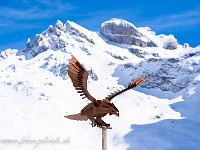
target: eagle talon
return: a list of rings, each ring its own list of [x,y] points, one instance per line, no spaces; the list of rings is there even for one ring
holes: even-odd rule
[[[108,127],[110,127],[110,124],[106,124],[105,122],[105,126]]]
[[[95,120],[95,124],[96,122],[97,127],[101,127],[102,125],[102,124]]]

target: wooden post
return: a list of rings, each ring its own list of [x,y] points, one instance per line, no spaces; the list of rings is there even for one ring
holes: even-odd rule
[[[103,126],[102,129],[102,150],[107,150],[107,128]]]

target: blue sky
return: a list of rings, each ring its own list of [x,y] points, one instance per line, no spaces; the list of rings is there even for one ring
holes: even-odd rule
[[[144,0],[140,1],[136,0],[103,0],[99,1],[93,0],[0,0],[0,51],[10,48],[15,48],[19,49],[24,47],[28,38],[30,37],[32,43],[36,34],[38,34],[47,29],[49,25],[54,25],[58,19],[64,23],[68,20],[73,21],[86,28],[93,31],[99,30],[101,23],[112,18],[118,18],[126,20],[132,23],[137,27],[148,26],[158,34],[173,34],[178,40],[180,44],[189,43],[193,47],[200,45],[200,0],[169,0],[165,1],[157,0]]]

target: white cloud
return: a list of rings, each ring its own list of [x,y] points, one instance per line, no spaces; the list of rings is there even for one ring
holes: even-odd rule
[[[63,3],[63,2],[59,0],[55,0],[54,2],[49,2],[51,1],[45,0],[35,1],[35,3],[29,3],[29,1],[25,0],[23,0],[23,4],[27,6],[27,9],[21,9],[22,7],[20,9],[5,7],[0,6],[1,11],[0,12],[0,17],[4,17],[5,19],[24,20],[42,19],[54,17],[56,15],[61,14],[65,12],[69,11],[75,8],[71,4],[67,3]],[[41,4],[45,6],[45,8],[41,8]]]

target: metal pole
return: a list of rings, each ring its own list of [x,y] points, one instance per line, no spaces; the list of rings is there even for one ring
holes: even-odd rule
[[[102,150],[107,150],[107,128],[106,127],[102,127]]]

